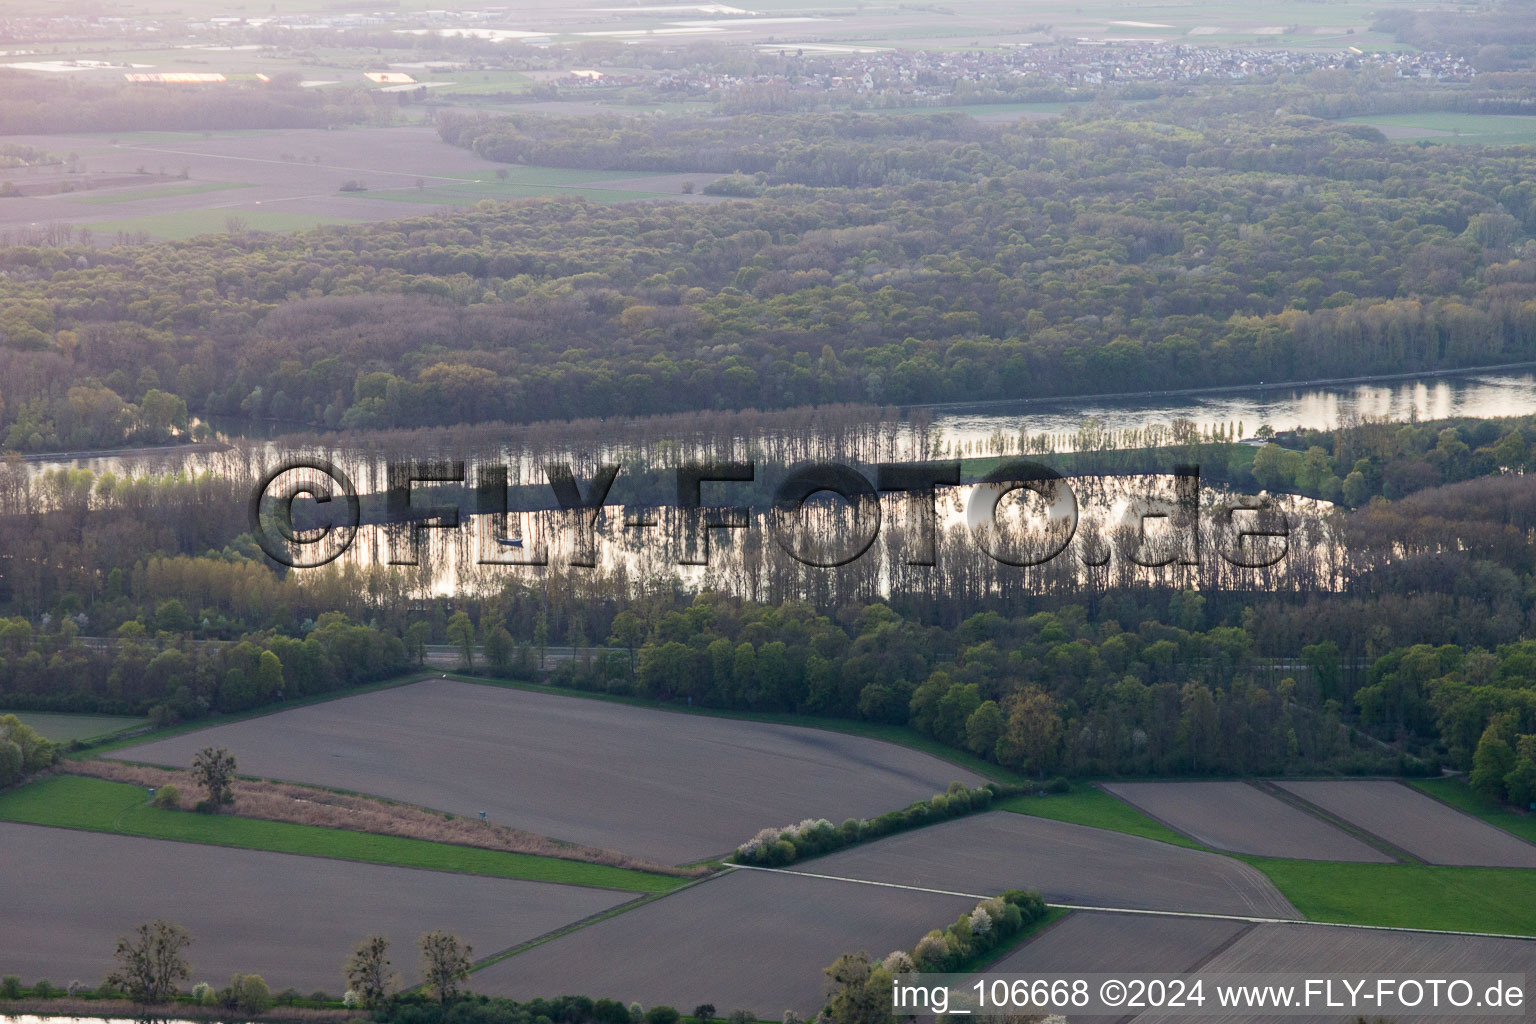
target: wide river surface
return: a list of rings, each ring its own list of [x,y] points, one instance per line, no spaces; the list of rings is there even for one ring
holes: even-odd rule
[[[1186,420],[1202,431],[1221,427],[1250,437],[1264,424],[1279,430],[1294,428],[1330,429],[1354,420],[1426,421],[1456,417],[1504,417],[1536,414],[1536,365],[1513,368],[1340,383],[1297,384],[1269,387],[931,406],[925,408],[940,443],[953,452],[963,447],[982,449],[992,438],[1016,439],[1020,433],[1057,435],[1055,450],[1071,450],[1070,438],[1085,420],[1094,419],[1103,432],[1141,429]],[[39,460],[27,464],[33,474],[64,467],[88,468],[98,472],[170,472],[211,468],[207,451],[150,452]],[[281,437],[266,436],[265,443],[281,450]],[[345,434],[336,433],[337,444],[345,446]]]
[[[930,407],[933,423],[947,442],[979,442],[999,433],[1074,434],[1084,419],[1096,419],[1104,431],[1138,429],[1185,419],[1202,429],[1241,424],[1243,436],[1252,436],[1262,424],[1281,430],[1293,428],[1330,429],[1354,420],[1426,421],[1456,417],[1487,418],[1536,414],[1536,374],[1529,368],[1344,383],[1114,396]]]

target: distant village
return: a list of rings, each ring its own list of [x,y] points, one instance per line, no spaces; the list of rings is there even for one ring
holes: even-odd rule
[[[1339,50],[1295,50],[1133,40],[1079,38],[1017,43],[990,50],[910,50],[841,43],[751,43],[771,71],[728,72],[705,60],[688,66],[685,49],[724,22],[754,22],[749,11],[708,2],[682,9],[710,15],[715,21],[671,23],[701,27],[656,29],[678,35],[646,40],[653,46],[685,53],[682,70],[657,69],[651,60],[616,57],[584,62],[593,70],[570,71],[561,41],[571,36],[512,27],[506,8],[426,12],[334,11],[323,14],[145,19],[76,16],[0,18],[0,46],[88,39],[103,34],[156,41],[187,40],[180,45],[217,50],[277,50],[274,34],[308,36],[324,32],[417,36],[444,58],[463,50],[463,63],[441,61],[435,67],[538,69],[544,83],[572,89],[642,88],[709,98],[769,91],[809,105],[820,95],[853,94],[892,106],[937,104],[956,94],[1013,93],[1033,86],[1071,90],[1124,83],[1237,82],[1334,69],[1383,69],[1401,78],[1442,82],[1468,82],[1477,74],[1467,56],[1444,52],[1368,52],[1352,46]],[[47,49],[0,49],[0,65],[32,71],[103,70],[118,66],[132,82],[224,82],[224,74],[150,73],[149,66],[62,59],[61,46]],[[608,42],[633,42],[647,31],[577,31],[574,36],[605,37]],[[393,90],[418,88],[410,79],[397,83],[373,82]]]
[[[917,98],[946,96],[963,84],[998,87],[1011,82],[1053,84],[1067,87],[1096,86],[1112,83],[1237,81],[1338,68],[1386,68],[1400,77],[1448,82],[1468,82],[1477,74],[1466,57],[1440,52],[1401,53],[1325,52],[1226,48],[1140,43],[1081,41],[1020,46],[1004,51],[886,51],[834,54],[793,46],[760,46],[761,51],[800,59],[793,74],[741,76],[692,70],[650,79],[650,84],[693,91],[729,90],[748,85],[782,84],[802,92],[852,90],[877,95],[897,94]],[[618,75],[604,78],[605,84],[642,83],[648,79]]]

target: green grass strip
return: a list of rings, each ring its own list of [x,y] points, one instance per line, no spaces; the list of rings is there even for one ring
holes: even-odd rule
[[[1269,859],[1238,857],[1261,870],[1308,920],[1377,926],[1536,935],[1536,917],[1530,910],[1536,903],[1536,870],[1504,868],[1457,867],[1415,864],[1373,864]]]
[[[1108,793],[1096,787],[1087,787],[1065,794],[1049,794],[1038,796],[1019,796],[1000,801],[996,806],[1003,810],[1119,832],[1160,841],[1191,849],[1206,849],[1201,844],[1165,826]]]
[[[171,185],[115,192],[76,196],[70,201],[95,205],[111,205],[135,202],[148,199],[174,197],[233,189],[253,187],[249,184],[229,182],[206,182],[192,185]]]
[[[576,861],[299,824],[159,809],[149,805],[143,787],[78,776],[55,776],[0,794],[0,820],[282,853],[300,854],[404,867],[651,893],[666,892],[686,883],[687,879]]]
[[[1412,786],[1443,802],[1530,842],[1536,842],[1536,815],[1522,814],[1503,804],[1472,790],[1462,778],[1439,778],[1409,781]]]

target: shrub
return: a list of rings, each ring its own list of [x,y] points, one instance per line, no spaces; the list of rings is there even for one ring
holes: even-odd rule
[[[67,994],[72,997],[79,996],[89,991],[88,987],[82,981],[76,980],[71,980],[66,987]]]
[[[160,787],[156,790],[153,802],[155,807],[167,810],[178,810],[180,806],[181,794],[179,788],[173,784],[168,784]]]
[[[652,1008],[643,1015],[644,1024],[678,1024],[681,1014],[675,1008],[668,1006],[657,1006]]]
[[[47,979],[39,979],[32,987],[31,994],[34,999],[49,999],[62,994],[61,990],[56,989]]]
[[[740,174],[730,174],[706,185],[702,190],[705,195],[748,198],[760,195],[763,191],[754,180]]]
[[[948,956],[949,948],[942,933],[936,930],[923,937],[913,949],[911,957],[915,965],[922,970],[940,970],[945,966]]]
[[[1071,792],[1071,783],[1064,777],[1059,776],[1052,779],[1045,787],[1046,792],[1052,794],[1065,794]]]
[[[738,847],[731,858],[735,863],[774,866],[783,866],[802,858],[823,854],[858,842],[872,840],[903,830],[986,809],[1000,791],[1017,792],[1020,788],[991,783],[973,790],[955,781],[946,791],[925,801],[918,801],[902,810],[886,812],[873,819],[848,818],[839,827],[824,819],[807,819],[787,827],[762,829],[752,839]]]
[[[352,989],[347,989],[343,996],[343,1003],[346,1008],[356,1008],[360,1002],[360,998],[357,992]]]
[[[21,998],[23,990],[21,980],[17,975],[7,975],[0,979],[0,998],[13,1000]]]
[[[1039,893],[1031,891],[1009,890],[1002,894],[1001,898],[1007,903],[1014,905],[1020,910],[1027,924],[1043,917],[1047,909],[1043,899]]]
[[[193,987],[191,994],[194,1001],[199,1005],[210,1006],[216,1002],[216,992],[208,982],[200,982]]]
[[[208,814],[213,814],[218,813],[219,807],[210,800],[204,799],[197,802],[194,807],[195,813]]]
[[[261,976],[253,974],[234,974],[229,989],[229,1005],[246,1014],[258,1014],[269,1008],[273,1002],[269,987]]]
[[[600,998],[594,1002],[591,1015],[595,1024],[626,1024],[630,1018],[628,1009],[621,1003],[615,1000],[607,998]]]

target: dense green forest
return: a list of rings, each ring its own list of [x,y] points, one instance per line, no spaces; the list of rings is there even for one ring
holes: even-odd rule
[[[28,452],[98,447],[142,439],[150,391],[184,403],[189,413],[355,428],[793,406],[832,402],[904,403],[1146,390],[1503,363],[1536,356],[1536,261],[1526,248],[1536,217],[1533,158],[1524,150],[1396,146],[1371,129],[1271,111],[1267,116],[1167,106],[1154,114],[1102,108],[1059,120],[990,128],[956,115],[753,115],[722,122],[499,119],[444,121],[444,133],[488,152],[558,164],[738,169],[754,200],[600,207],[572,201],[527,201],[292,236],[252,234],[108,249],[13,247],[0,252],[0,445]]]

